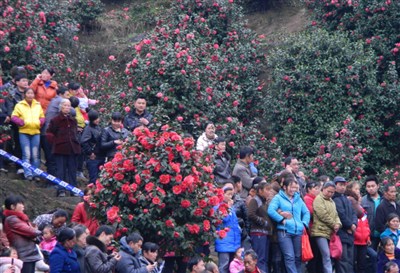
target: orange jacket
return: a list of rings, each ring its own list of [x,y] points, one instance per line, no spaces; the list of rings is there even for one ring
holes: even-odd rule
[[[56,81],[51,81],[50,85],[46,89],[44,82],[41,80],[36,78],[32,83],[30,87],[32,88],[35,94],[35,98],[41,105],[44,112],[45,113],[50,102],[56,95],[56,91],[58,88],[58,86]]]

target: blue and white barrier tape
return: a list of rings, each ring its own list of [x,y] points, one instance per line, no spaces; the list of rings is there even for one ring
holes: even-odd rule
[[[14,156],[1,149],[0,150],[0,155],[17,164],[25,168],[29,168],[31,171],[40,176],[50,181],[55,184],[64,188],[67,190],[72,192],[81,196],[84,196],[84,193],[80,189],[73,186],[60,179],[49,174],[31,165],[30,163],[23,161],[17,157]]]

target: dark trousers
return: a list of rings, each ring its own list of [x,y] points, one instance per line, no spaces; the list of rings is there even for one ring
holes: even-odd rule
[[[20,143],[19,138],[19,130],[18,126],[13,123],[11,123],[11,134],[13,142],[14,143],[11,149],[11,154],[12,154],[17,157],[20,158],[22,157],[22,152]]]
[[[354,248],[355,266],[355,270],[353,270],[357,273],[365,273],[366,271],[366,266],[367,250],[367,246],[365,245],[355,245]]]
[[[251,235],[252,248],[257,254],[258,255],[257,266],[259,268],[266,273],[270,272],[269,271],[268,261],[269,259],[269,244],[270,240],[268,235],[261,236],[255,235]]]
[[[37,262],[25,262],[24,261],[23,266],[21,270],[21,273],[34,273],[35,271],[35,263]]]
[[[56,176],[56,163],[53,155],[51,151],[52,150],[52,146],[51,145],[47,140],[45,136],[46,135],[41,135],[40,138],[40,143],[41,147],[43,150],[45,158],[46,164],[45,162],[46,168],[46,172],[51,175]]]
[[[72,154],[73,155],[64,155],[54,154],[54,157],[56,164],[57,171],[56,172],[58,178],[68,183],[73,186],[77,186],[76,176],[77,168],[76,155]],[[64,189],[60,187],[57,191],[63,191]]]
[[[92,159],[87,159],[86,164],[89,174],[89,183],[95,183],[100,171],[99,168],[103,163],[104,165],[104,160],[102,159],[98,159],[90,160]]]
[[[184,257],[164,257],[165,263],[163,273],[186,273],[187,264],[188,263],[184,261]],[[175,262],[177,267],[176,269],[175,267]]]
[[[354,245],[352,244],[342,243],[342,256],[340,260],[335,260],[336,273],[353,273],[354,271]]]

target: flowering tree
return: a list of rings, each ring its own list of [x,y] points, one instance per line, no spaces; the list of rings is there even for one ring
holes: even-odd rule
[[[226,209],[214,211],[213,207],[219,204],[222,200],[222,190],[216,188],[213,183],[211,157],[194,150],[194,141],[190,138],[182,138],[178,133],[172,132],[166,124],[160,132],[137,128],[117,153],[112,161],[106,163],[97,183],[92,205],[97,216],[104,222],[110,223],[117,228],[117,237],[137,229],[147,240],[157,242],[161,247],[163,251],[173,251],[178,255],[186,255],[194,251],[195,247],[209,241],[216,235],[214,227],[222,222],[218,218],[226,213]],[[221,230],[219,234],[222,238],[227,230]]]
[[[354,132],[354,127],[356,124],[352,118],[348,117],[343,122],[343,127],[338,130],[331,131],[331,139],[326,141],[319,142],[314,145],[314,149],[318,150],[317,156],[313,158],[310,158],[310,162],[306,165],[309,172],[315,179],[319,176],[323,175],[327,175],[332,179],[336,176],[340,175],[350,179],[360,180],[365,171],[364,170],[366,163],[364,157],[370,150],[361,146],[357,137]]]

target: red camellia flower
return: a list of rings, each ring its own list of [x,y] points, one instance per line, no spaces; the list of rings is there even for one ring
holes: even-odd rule
[[[208,232],[209,231],[211,227],[210,222],[209,220],[204,220],[203,223],[203,227],[204,231]]]
[[[131,192],[130,186],[129,183],[125,183],[121,188],[121,191],[125,194],[130,194]]]
[[[227,234],[225,230],[219,230],[221,231],[217,231],[217,233],[220,239],[221,239],[225,238]]]
[[[203,214],[203,210],[201,208],[197,208],[194,212],[194,215],[197,216],[201,216]]]
[[[114,173],[114,179],[118,181],[122,181],[124,179],[124,175],[120,173],[116,173],[115,175]]]
[[[198,201],[198,206],[201,208],[205,208],[207,206],[207,202],[204,200],[202,199]]]
[[[161,184],[169,184],[170,182],[171,176],[167,174],[163,174],[162,176],[161,174],[159,179]]]
[[[177,232],[174,232],[174,238],[179,238],[180,236],[181,235]]]
[[[139,174],[136,174],[135,177],[135,181],[139,186],[141,183],[141,178]]]
[[[193,234],[198,234],[200,231],[200,227],[196,224],[192,224],[194,225],[187,224],[187,227],[190,233]]]
[[[160,204],[161,203],[161,199],[160,201],[159,197],[155,197],[152,199],[152,203],[156,205]]]
[[[174,227],[174,224],[172,220],[169,219],[165,221],[166,226],[172,228]]]
[[[178,195],[179,194],[182,192],[182,189],[180,185],[176,185],[174,186],[173,186],[172,190],[174,194]]]
[[[209,204],[212,206],[217,206],[215,205],[219,204],[219,198],[216,196],[212,196],[209,200]]]
[[[181,202],[181,206],[184,208],[186,208],[190,207],[191,203],[190,201],[185,199],[186,200],[182,200]]]
[[[145,186],[145,190],[148,192],[152,191],[152,190],[154,187],[154,183],[150,182],[149,184],[148,182]]]
[[[116,206],[112,206],[107,212],[107,217],[110,222],[114,222],[118,217],[119,209],[120,208]]]
[[[132,221],[134,217],[131,213],[130,215],[129,213],[128,218],[131,222]]]

